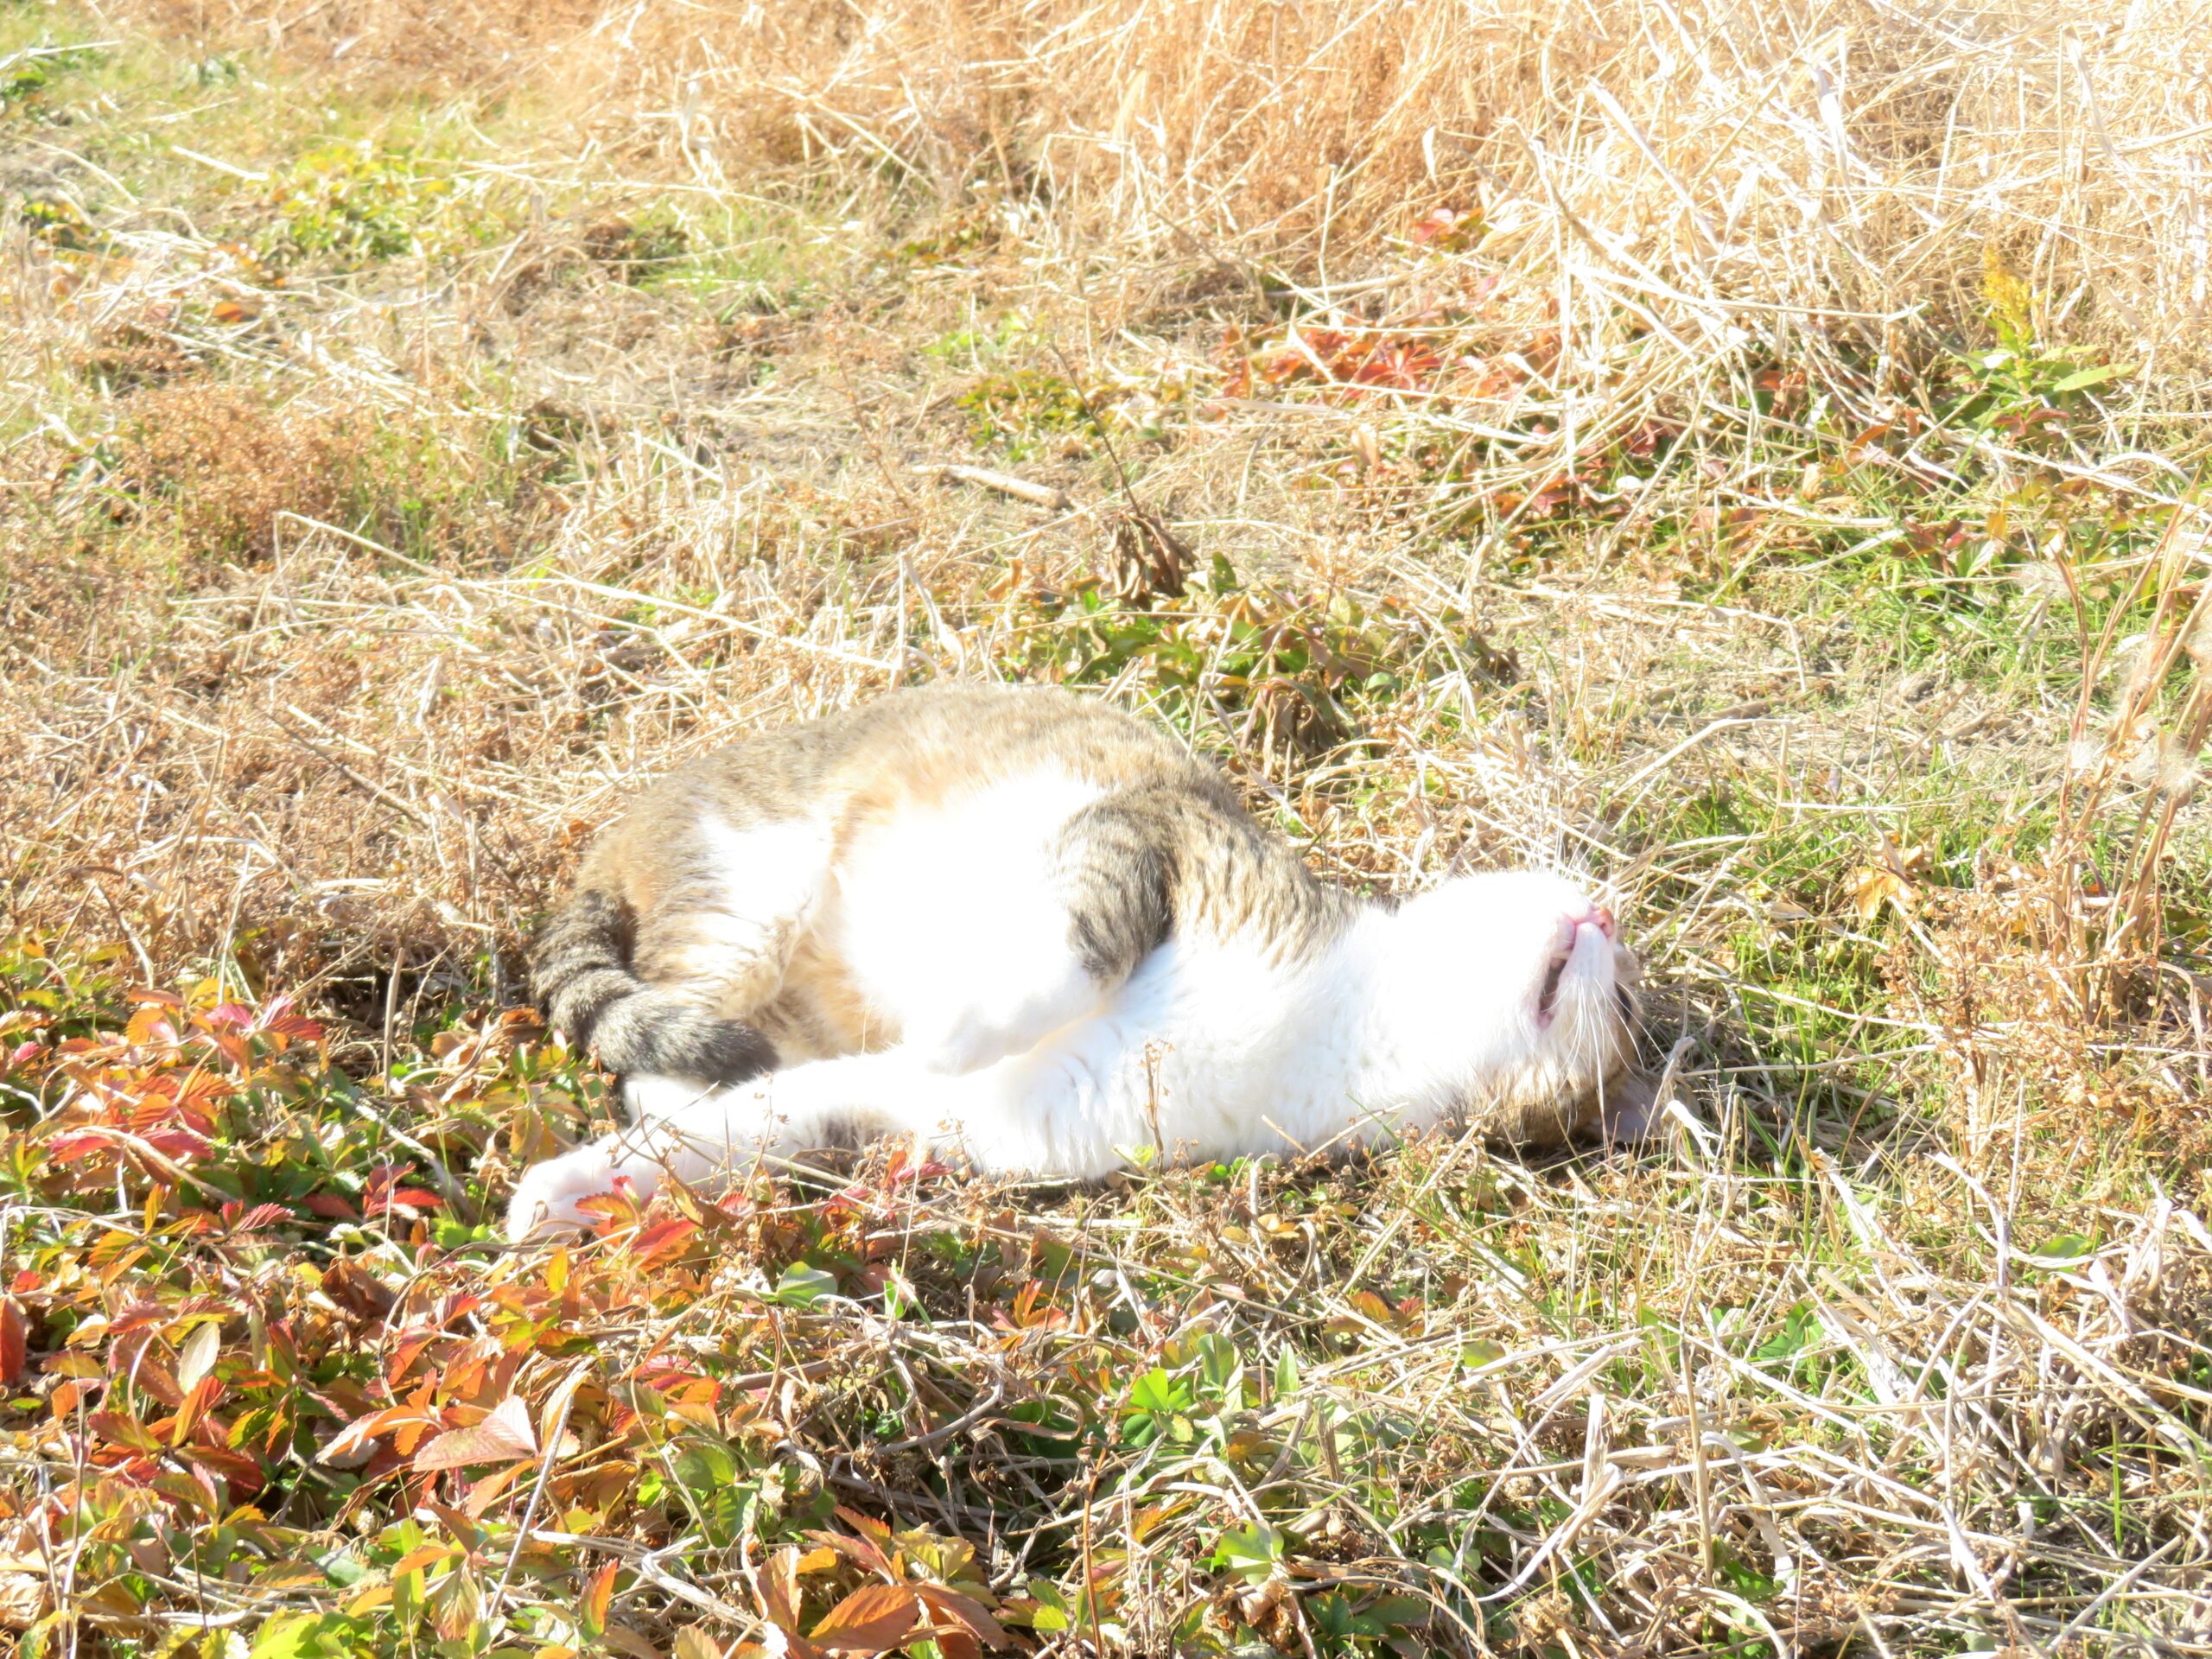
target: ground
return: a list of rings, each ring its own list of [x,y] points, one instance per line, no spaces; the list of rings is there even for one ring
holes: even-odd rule
[[[905,9],[70,5],[0,5],[0,722],[7,913],[0,922],[0,1624],[35,1656],[838,1652],[2190,1653],[2212,1650],[2212,1233],[2207,1233],[2212,815],[2196,791],[2212,693],[2205,511],[2207,89],[2188,16],[1567,8],[1446,28],[1424,10],[1157,1]],[[1080,683],[1185,732],[1332,880],[1397,893],[1464,863],[1561,862],[1608,890],[1644,963],[1645,1065],[1669,1110],[1650,1142],[1537,1157],[1440,1135],[1363,1160],[1132,1170],[1102,1191],[988,1185],[892,1152],[607,1212],[591,1242],[510,1250],[493,1225],[518,1169],[611,1120],[607,1081],[524,1007],[523,942],[588,839],[639,782],[732,735],[944,674]]]

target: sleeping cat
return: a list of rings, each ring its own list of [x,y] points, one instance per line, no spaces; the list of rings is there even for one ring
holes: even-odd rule
[[[898,1134],[988,1170],[1084,1180],[1150,1154],[1173,1160],[1358,1144],[1451,1117],[1510,1141],[1558,1142],[1617,1103],[1632,1045],[1631,963],[1609,913],[1561,876],[1531,871],[1465,875],[1394,906],[1329,887],[1248,817],[1225,780],[1151,724],[1063,690],[939,683],[738,743],[665,778],[592,848],[571,896],[539,937],[535,988],[554,1025],[622,1076],[634,1127],[526,1170],[511,1203],[510,1236],[582,1224],[579,1203],[626,1176],[641,1197],[670,1173],[692,1183],[752,1159]]]

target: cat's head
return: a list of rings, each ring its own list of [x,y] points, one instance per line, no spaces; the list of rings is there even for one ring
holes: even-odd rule
[[[1436,1022],[1435,1036],[1466,1095],[1464,1104],[1476,1126],[1509,1140],[1553,1142],[1591,1126],[1625,1083],[1637,1023],[1637,965],[1612,913],[1573,880],[1548,871],[1522,870],[1461,876],[1446,882],[1402,907],[1397,929],[1403,944],[1392,974]]]

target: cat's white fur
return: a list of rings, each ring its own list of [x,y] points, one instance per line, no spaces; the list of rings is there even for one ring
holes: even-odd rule
[[[1030,1050],[1049,1033],[1091,1011],[1097,993],[1070,945],[1065,900],[1054,891],[1046,855],[1052,838],[1068,819],[1103,792],[1097,786],[1046,771],[1030,774],[862,831],[831,885],[821,923],[870,1008],[884,1010],[901,1041],[934,1070],[957,1074]]]
[[[933,813],[866,830],[832,861],[825,836],[803,824],[726,832],[732,941],[748,953],[796,913],[849,965],[880,1051],[809,1061],[718,1090],[681,1077],[634,1077],[625,1085],[635,1126],[525,1172],[509,1211],[511,1236],[583,1221],[580,1203],[625,1176],[641,1198],[670,1174],[691,1184],[773,1154],[882,1134],[908,1135],[987,1171],[1090,1179],[1152,1153],[1185,1159],[1343,1147],[1434,1124],[1480,1099],[1487,1084],[1536,1063],[1581,1072],[1618,1031],[1611,918],[1567,879],[1530,871],[1459,877],[1393,910],[1366,910],[1324,951],[1303,958],[1260,933],[1219,938],[1183,932],[1156,949],[1122,985],[1102,994],[1076,957],[1046,857],[1053,832],[1096,791],[1068,777],[1045,772],[963,798]],[[1557,992],[1547,1007],[1543,987],[1565,953]]]

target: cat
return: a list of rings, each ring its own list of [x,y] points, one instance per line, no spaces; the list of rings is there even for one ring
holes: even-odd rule
[[[509,1236],[586,1224],[580,1203],[625,1178],[641,1199],[671,1173],[690,1184],[776,1154],[901,1134],[984,1170],[1085,1181],[1130,1163],[1347,1147],[1454,1118],[1506,1141],[1556,1144],[1617,1105],[1634,1044],[1634,964],[1608,912],[1564,876],[1532,870],[1463,875],[1395,905],[1331,887],[1246,813],[1226,779],[1157,728],[1095,698],[1058,689],[938,683],[736,743],[669,775],[590,849],[573,893],[539,933],[534,988],[552,1024],[621,1076],[633,1127],[525,1170],[511,1200]]]

